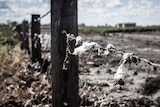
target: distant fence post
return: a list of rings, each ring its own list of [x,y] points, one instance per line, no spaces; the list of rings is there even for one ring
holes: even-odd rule
[[[78,35],[77,16],[77,0],[51,0],[51,46],[51,52],[52,72],[52,87],[53,91],[52,98],[52,106],[55,107],[79,107],[78,82],[78,61],[77,56],[75,56],[69,55],[69,63],[68,68],[67,70],[63,70],[63,62],[65,58],[66,54],[66,38],[63,34],[62,36],[62,30],[66,30],[68,33],[72,33],[77,36]]]
[[[29,28],[28,21],[24,20],[22,23],[21,27],[22,26],[23,39],[22,44],[22,48],[26,49],[28,52],[28,54],[30,54],[29,43]]]
[[[41,49],[40,38],[38,36],[40,33],[40,20],[37,19],[40,18],[40,15],[34,14],[32,15],[31,28],[31,39],[32,43],[31,41],[32,45],[32,62],[34,62],[39,61],[41,64],[41,59],[42,61],[41,56]]]

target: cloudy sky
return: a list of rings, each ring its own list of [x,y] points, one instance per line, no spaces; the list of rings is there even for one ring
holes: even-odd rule
[[[79,24],[83,23],[87,25],[104,25],[106,24],[114,26],[116,24],[122,22],[136,22],[138,26],[139,25],[145,26],[146,25],[160,25],[160,0],[78,0],[78,22]],[[46,13],[50,8],[50,0],[0,0],[0,23],[4,23],[8,20],[21,22],[25,19],[29,21],[31,20],[31,14],[40,14],[42,15]],[[50,14],[41,20],[42,25],[43,24],[50,23]]]

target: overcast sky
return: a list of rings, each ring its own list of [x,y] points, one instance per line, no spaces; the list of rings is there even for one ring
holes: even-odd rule
[[[160,25],[160,0],[78,0],[78,22],[79,24],[83,23],[87,25],[104,25],[106,24],[114,26],[116,24],[122,22],[134,22],[138,25],[143,25],[141,26],[150,25]],[[29,21],[31,20],[31,14],[40,14],[42,15],[46,13],[50,8],[50,0],[0,0],[0,23],[5,23],[7,20],[16,21],[20,23],[25,19]],[[50,23],[50,14],[41,20],[42,25],[43,24]]]

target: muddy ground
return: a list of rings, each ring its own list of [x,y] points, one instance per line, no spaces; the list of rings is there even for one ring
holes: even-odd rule
[[[147,64],[142,62],[137,65],[133,64],[129,66],[128,75],[124,86],[120,89],[118,85],[114,86],[114,82],[113,77],[116,70],[119,65],[120,59],[115,53],[109,56],[97,56],[96,54],[92,54],[90,58],[82,58],[83,64],[80,60],[79,65],[79,94],[81,99],[80,103],[81,107],[160,107],[160,68],[156,68]],[[41,69],[37,63],[33,64],[26,58],[30,57],[21,52],[22,57],[18,60],[21,62],[10,67],[10,65],[6,68],[9,72],[1,72],[0,75],[1,84],[0,89],[0,107],[32,107],[30,106],[39,107],[51,107],[51,81],[48,77],[48,73],[43,73],[39,72]],[[106,36],[95,35],[97,34],[91,35],[79,34],[87,41],[92,41],[96,42],[105,47],[109,43],[113,44],[117,49],[121,49],[127,52],[132,52],[136,54],[141,57],[143,57],[152,61],[160,64],[160,33],[155,33],[153,34],[109,34]]]

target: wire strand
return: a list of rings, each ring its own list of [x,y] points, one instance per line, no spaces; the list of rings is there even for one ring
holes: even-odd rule
[[[131,56],[133,57],[140,60],[141,61],[145,62],[150,65],[157,67],[160,67],[160,64],[154,63],[149,60],[145,59],[145,58],[134,55]],[[123,55],[125,52],[115,49],[109,49],[109,51],[114,52],[118,54],[119,54]]]
[[[43,15],[35,20],[35,21],[39,21],[49,14],[51,11],[50,9],[49,11],[48,11]]]

